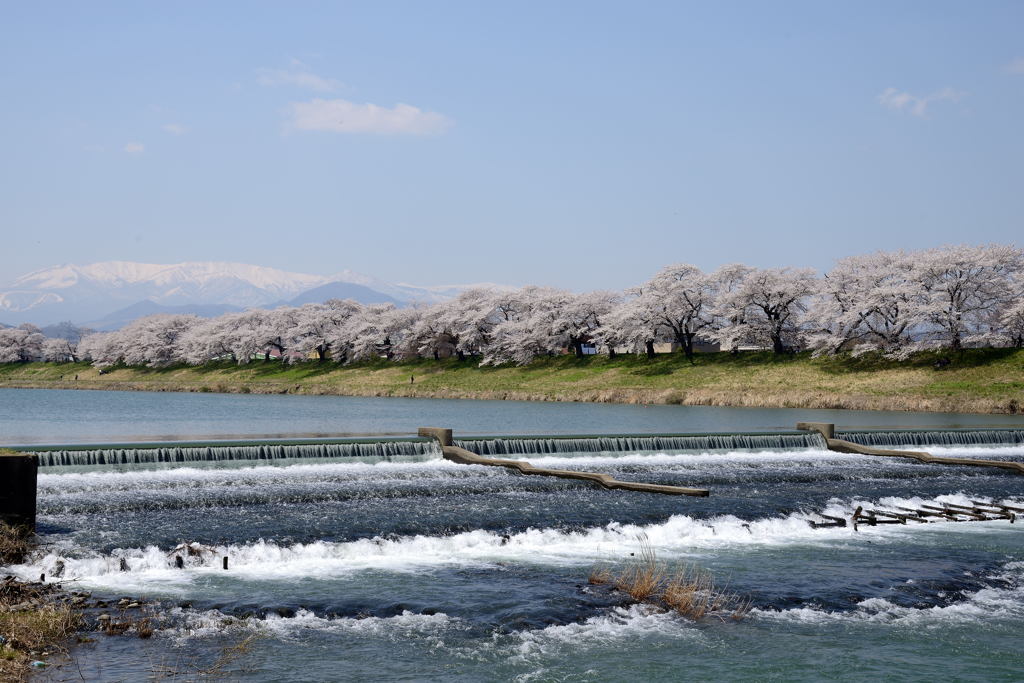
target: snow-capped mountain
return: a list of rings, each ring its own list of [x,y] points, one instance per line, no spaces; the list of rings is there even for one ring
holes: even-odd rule
[[[290,302],[319,301],[342,293],[365,303],[388,301],[407,303],[416,301],[431,303],[450,299],[471,285],[444,287],[419,287],[403,284],[395,285],[376,278],[347,270],[328,276],[290,272],[268,267],[226,262],[188,262],[176,264],[153,264],[117,261],[83,265],[66,264],[29,273],[0,288],[0,321],[10,324],[24,323],[47,324],[64,320],[87,322],[100,320],[114,312],[146,302],[146,310],[181,310],[185,307],[270,307]]]

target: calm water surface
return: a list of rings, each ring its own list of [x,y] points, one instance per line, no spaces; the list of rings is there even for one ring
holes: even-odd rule
[[[74,443],[204,439],[316,437],[414,434],[418,426],[449,426],[459,434],[575,434],[713,432],[790,430],[801,420],[825,421],[848,427],[947,427],[1024,426],[1023,416],[826,410],[737,408],[644,405],[312,396],[130,392],[27,389],[0,389],[0,444]]]

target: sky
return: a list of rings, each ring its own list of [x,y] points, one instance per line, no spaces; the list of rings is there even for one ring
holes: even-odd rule
[[[232,261],[325,275],[349,268],[391,281],[427,285],[476,282],[548,285],[580,290],[633,287],[667,264],[829,267],[838,257],[877,250],[991,242],[1023,244],[1024,182],[1024,2],[923,2],[222,2],[215,3],[9,2],[0,3],[0,184],[0,282],[58,263]]]

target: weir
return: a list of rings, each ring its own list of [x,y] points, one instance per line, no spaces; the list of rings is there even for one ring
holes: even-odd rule
[[[700,451],[712,450],[765,449],[776,450],[821,447],[820,439],[810,434],[795,431],[774,433],[691,434],[613,435],[525,436],[503,437],[472,437],[456,439],[454,445],[481,455],[528,455],[582,452],[603,452],[689,450]]]
[[[903,430],[849,430],[836,433],[836,438],[862,445],[870,446],[905,445],[918,446],[922,445],[955,446],[990,445],[1015,445],[1024,444],[1024,429],[933,430],[905,429]]]
[[[564,470],[543,471],[523,461],[491,459],[483,456],[508,455],[538,455],[581,452],[780,450],[826,448],[839,452],[910,458],[929,463],[992,467],[1024,474],[1024,463],[975,459],[937,457],[925,452],[878,449],[878,445],[1024,445],[1024,429],[853,430],[836,433],[833,425],[825,423],[799,423],[798,431],[688,434],[553,435],[463,437],[445,446],[461,451],[462,463],[471,461],[515,469],[525,474],[545,474],[590,480],[604,487],[654,491],[659,485],[619,482],[606,475]],[[32,526],[35,518],[36,471],[38,467],[126,465],[154,463],[192,463],[226,461],[270,461],[291,459],[360,458],[421,458],[445,454],[431,433],[430,438],[308,439],[281,441],[227,441],[18,446],[11,447],[12,454],[0,456],[0,518]],[[689,491],[682,495],[708,495],[703,489],[663,488]]]
[[[391,458],[437,456],[441,454],[433,439],[406,437],[363,439],[308,439],[281,441],[232,441],[123,443],[70,445],[16,446],[13,450],[37,455],[38,467],[178,463],[228,461],[342,458]],[[686,434],[550,435],[466,436],[456,439],[453,445],[483,456],[519,455],[523,456],[586,452],[631,452],[765,450],[787,450],[827,447],[816,429],[794,431]],[[937,445],[955,446],[1024,444],[1024,430],[1001,429],[917,430],[834,431],[829,437],[864,446]]]
[[[64,466],[207,462],[217,461],[346,458],[388,458],[436,455],[440,452],[430,439],[415,440],[392,440],[308,443],[249,443],[194,445],[132,445],[119,447],[113,444],[100,448],[59,448],[35,451],[41,467]]]

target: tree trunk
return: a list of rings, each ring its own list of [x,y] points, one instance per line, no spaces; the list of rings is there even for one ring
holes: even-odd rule
[[[616,352],[614,347],[610,345],[609,344],[608,351],[609,359],[613,359],[616,358]]]
[[[466,359],[466,355],[464,351],[460,349],[456,349],[456,353],[459,361],[465,361]]]
[[[773,343],[773,351],[777,354],[781,354],[785,352],[785,347],[782,340],[781,336],[773,335],[772,341]]]
[[[645,343],[646,353],[648,359],[653,359],[655,356],[654,344],[653,340],[650,340]]]
[[[577,358],[582,358],[584,355],[581,340],[573,339],[571,343],[573,347],[574,353]]]

